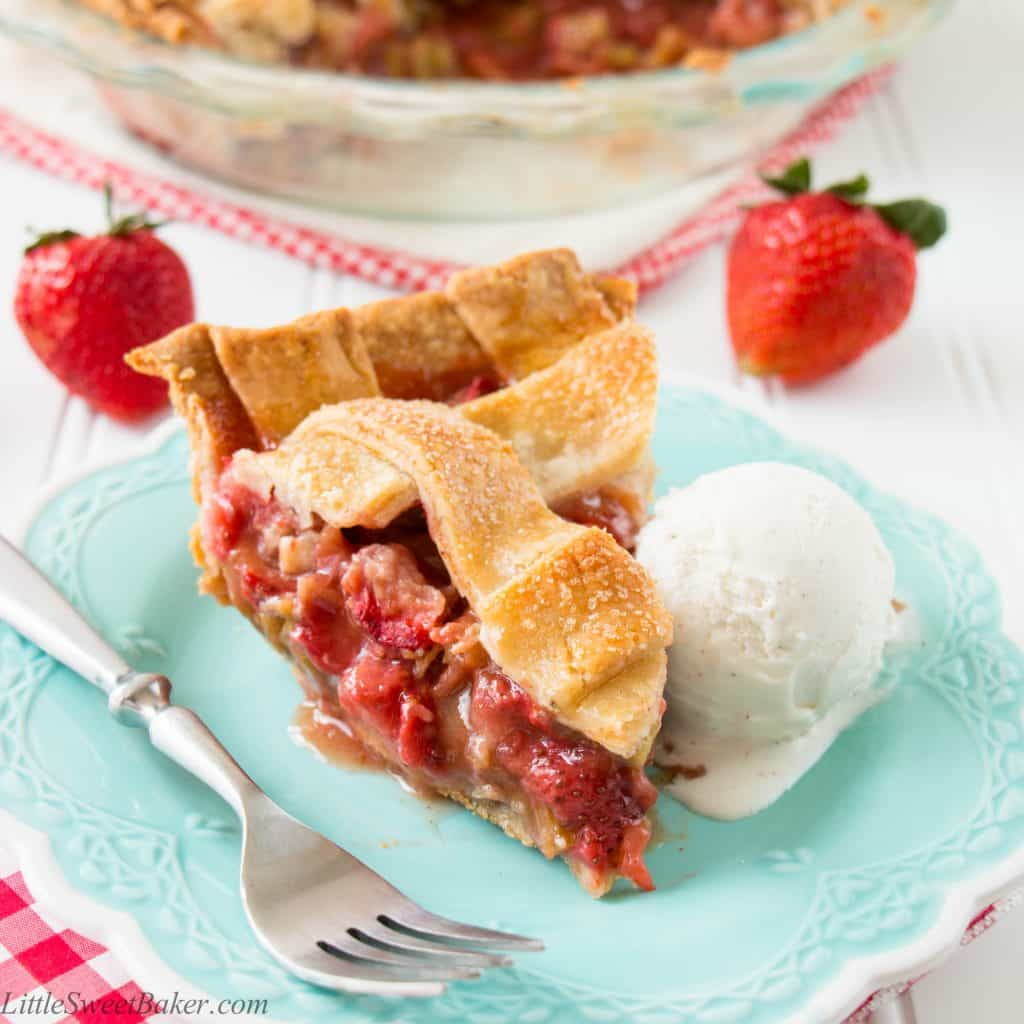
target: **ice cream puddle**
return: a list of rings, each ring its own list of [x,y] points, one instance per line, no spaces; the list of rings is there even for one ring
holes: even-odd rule
[[[662,764],[672,765],[673,778],[665,789],[696,813],[723,820],[735,820],[750,816],[773,804],[815,765],[842,731],[882,696],[878,693],[865,691],[832,709],[801,736],[787,741],[757,745],[741,739],[710,739],[676,734],[663,743],[657,755]]]
[[[895,610],[893,561],[868,513],[834,483],[805,469],[777,463],[751,463],[712,473],[660,500],[638,543],[637,557],[652,573],[676,625],[677,640],[669,652],[668,707],[654,757],[672,776],[667,791],[697,813],[728,820],[750,816],[773,803],[815,765],[842,731],[883,695],[877,685],[886,647],[897,634],[895,622],[913,617]]]

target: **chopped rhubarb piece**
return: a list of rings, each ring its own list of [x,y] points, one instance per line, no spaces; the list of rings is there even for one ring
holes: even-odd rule
[[[354,552],[354,548],[346,539],[340,530],[334,526],[325,525],[321,530],[316,547],[316,559],[318,571],[340,576]]]
[[[422,768],[440,764],[444,758],[439,749],[436,716],[424,695],[406,691],[402,696],[400,704],[400,721],[397,738],[399,755],[404,763],[412,767]]]
[[[236,501],[231,493],[218,492],[205,510],[203,522],[204,533],[208,547],[221,559],[225,560],[230,552],[237,544],[249,520],[249,510],[242,504]]]
[[[297,588],[296,620],[291,632],[291,639],[302,647],[316,667],[329,674],[339,674],[349,667],[362,648],[364,641],[364,632],[348,615],[342,596],[328,574],[314,573],[301,578]]]
[[[431,630],[443,619],[447,603],[443,593],[427,582],[409,549],[400,544],[373,544],[359,550],[353,557],[342,579],[342,586],[350,613],[377,642],[385,646],[413,652],[424,652],[432,645]]]
[[[295,581],[268,566],[253,563],[243,568],[239,575],[242,591],[248,602],[257,608],[264,601],[295,591]]]

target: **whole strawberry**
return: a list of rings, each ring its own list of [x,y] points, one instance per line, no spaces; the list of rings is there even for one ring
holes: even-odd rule
[[[27,249],[16,284],[14,312],[24,335],[43,363],[70,391],[84,398],[93,408],[124,421],[135,421],[150,415],[166,403],[166,382],[137,374],[122,362],[125,352],[149,342],[194,319],[194,302],[188,271],[179,256],[152,233],[157,226],[140,213],[114,220],[109,187],[106,191],[108,233],[87,238],[69,230],[44,234]]]
[[[742,369],[757,376],[776,375],[789,385],[807,384],[851,363],[870,348],[894,333],[904,322],[912,307],[916,278],[916,250],[934,245],[945,232],[946,220],[943,209],[920,199],[877,205],[866,204],[869,181],[863,176],[816,193],[811,191],[811,167],[806,159],[793,164],[781,177],[764,179],[788,197],[751,209],[733,241],[728,258],[727,311],[732,343]]]

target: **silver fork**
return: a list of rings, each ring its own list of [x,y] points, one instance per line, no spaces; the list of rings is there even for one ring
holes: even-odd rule
[[[39,647],[106,693],[110,712],[124,724],[146,726],[152,745],[211,787],[230,804],[242,822],[241,894],[249,921],[261,945],[291,973],[313,984],[350,993],[420,997],[441,995],[447,982],[478,977],[483,969],[511,964],[499,951],[534,951],[544,949],[541,941],[452,921],[425,911],[356,858],[286,814],[248,776],[193,711],[170,703],[171,684],[164,676],[134,671],[20,552],[0,536],[0,617]]]

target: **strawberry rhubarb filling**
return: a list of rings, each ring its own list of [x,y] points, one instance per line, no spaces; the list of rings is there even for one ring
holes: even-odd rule
[[[320,0],[319,32],[292,52],[297,63],[394,77],[427,78],[471,77],[493,80],[526,80],[649,69],[674,65],[699,48],[741,49],[763,43],[804,24],[823,6],[797,0],[473,0],[419,0],[415,2],[344,4]]]
[[[657,794],[643,771],[557,720],[498,667],[479,642],[479,622],[452,585],[418,509],[384,530],[340,530],[317,520],[304,528],[295,513],[273,499],[267,500],[234,480],[229,467],[205,508],[203,523],[205,549],[217,559],[232,600],[299,668],[300,682],[325,715],[342,721],[358,744],[417,789],[496,806],[511,805],[531,841],[548,857],[563,855],[588,889],[600,893],[620,874],[644,889],[654,888],[642,858],[652,830],[646,815]],[[572,518],[585,521],[588,509],[601,524],[631,538],[637,526],[611,497],[582,497],[571,506]]]

